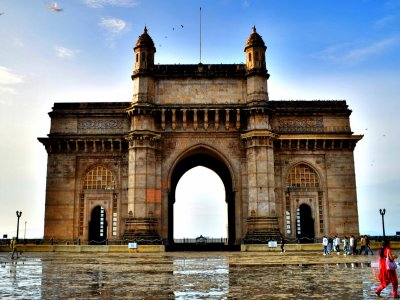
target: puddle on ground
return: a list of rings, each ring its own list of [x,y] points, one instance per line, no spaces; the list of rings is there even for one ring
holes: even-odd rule
[[[315,253],[305,255],[292,253],[282,256],[278,254],[241,252],[233,253],[188,253],[145,254],[141,253],[77,253],[25,253],[17,259],[11,261],[9,253],[0,253],[0,298],[25,299],[198,299],[325,299],[333,298],[350,299],[374,299],[373,290],[378,285],[377,278],[376,257],[371,256],[361,257],[341,257],[327,258]],[[385,297],[391,295],[391,286],[381,294]]]

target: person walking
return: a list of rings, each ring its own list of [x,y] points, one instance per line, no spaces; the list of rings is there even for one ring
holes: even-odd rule
[[[349,253],[350,255],[354,254],[354,244],[355,240],[354,235],[351,235],[350,238],[349,242],[350,246],[350,253]]]
[[[328,243],[328,238],[325,236],[324,235],[322,241],[324,252],[323,256],[324,255],[325,255],[329,254],[328,247],[329,241]]]
[[[349,250],[349,239],[346,235],[343,241],[344,245],[343,248],[344,254],[345,256],[349,254],[350,253]]]
[[[358,254],[357,246],[358,240],[358,238],[356,237],[354,237],[354,245],[353,254],[356,255]]]
[[[335,238],[336,249],[337,255],[340,255],[340,242],[341,244],[340,239],[337,235]]]
[[[373,254],[373,252],[371,248],[370,247],[370,239],[368,235],[365,236],[366,245],[365,252],[368,255],[370,251],[372,256]]]
[[[361,247],[360,251],[360,255],[363,254],[363,250],[365,253],[366,249],[366,243],[365,236],[361,236],[360,241],[360,247]]]
[[[281,253],[284,253],[285,251],[284,247],[285,245],[285,240],[283,236],[282,235],[280,240],[281,246],[280,245],[281,249]]]
[[[393,295],[394,298],[398,298],[398,278],[396,269],[389,269],[387,265],[388,261],[394,262],[397,256],[393,255],[390,248],[390,241],[387,239],[385,239],[382,244],[380,251],[379,266],[380,272],[378,278],[380,282],[380,286],[378,288],[375,292],[379,297],[381,292],[385,288],[386,288],[389,283],[392,283]]]
[[[333,241],[332,237],[328,237],[328,250],[329,254],[331,254],[333,250]]]

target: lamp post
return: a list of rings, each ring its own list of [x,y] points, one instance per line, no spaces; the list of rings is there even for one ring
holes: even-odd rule
[[[385,237],[385,230],[384,221],[384,217],[386,210],[384,209],[379,209],[380,214],[382,218],[382,223],[383,233],[383,237]]]
[[[19,231],[19,220],[22,214],[22,211],[16,211],[17,219],[17,228],[16,241],[18,241]]]

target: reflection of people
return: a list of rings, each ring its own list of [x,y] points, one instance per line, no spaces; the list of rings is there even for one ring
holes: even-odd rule
[[[11,259],[15,259],[14,258],[15,255],[17,259],[18,257],[18,255],[16,249],[16,239],[17,238],[13,237],[10,242],[10,247],[12,251]]]
[[[386,260],[388,257],[390,261],[394,261],[397,256],[393,255],[390,249],[390,240],[385,239],[382,244],[380,251],[379,267],[380,271],[378,278],[380,282],[380,286],[378,288],[375,292],[379,297],[381,292],[385,288],[386,288],[389,283],[392,283],[393,293],[393,297],[398,298],[398,278],[396,270],[391,270],[387,269]]]

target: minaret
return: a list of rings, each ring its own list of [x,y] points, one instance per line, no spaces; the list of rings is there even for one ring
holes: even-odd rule
[[[279,224],[276,212],[277,210],[275,196],[274,147],[273,149],[275,136],[270,126],[268,109],[264,109],[268,100],[268,92],[267,83],[269,76],[266,67],[265,55],[266,47],[260,35],[256,31],[254,26],[253,31],[247,40],[246,45],[244,50],[246,54],[247,102],[248,107],[246,132],[241,136],[244,142],[246,161],[248,203],[247,220],[247,231],[245,239],[254,240],[264,240],[275,239],[280,237]]]
[[[156,50],[154,43],[152,39],[147,32],[148,32],[147,28],[145,25],[143,34],[139,36],[134,48],[135,57],[135,61],[133,75],[134,76],[139,73],[143,72],[147,72],[151,71],[154,64],[154,57]]]
[[[155,128],[154,107],[154,80],[153,73],[155,48],[153,41],[147,32],[146,26],[143,33],[139,37],[134,47],[134,67],[132,77],[134,87],[133,92],[132,103],[126,110],[130,119],[130,131],[125,137],[128,142],[128,179],[127,186],[128,200],[127,204],[128,214],[125,219],[125,223],[124,234],[125,238],[133,240],[142,238],[156,240],[160,238],[157,230],[160,218],[161,204],[155,200],[161,193],[158,162],[159,142],[160,136]]]
[[[152,39],[147,32],[148,32],[146,25],[144,31],[139,37],[134,47],[134,67],[132,77],[134,87],[132,103],[152,103],[154,96],[152,72],[154,64],[154,57],[156,50],[154,43]]]
[[[270,76],[266,68],[266,64],[265,53],[267,48],[262,38],[256,31],[256,27],[253,25],[253,31],[247,40],[244,51],[246,55],[247,85],[248,90],[247,97],[248,102],[261,101],[268,101],[268,94],[267,81]]]

